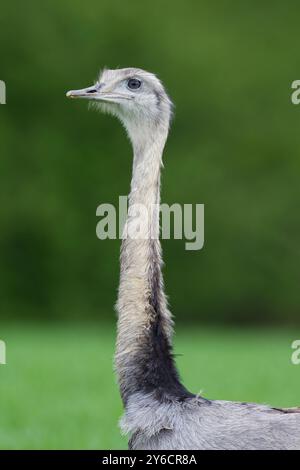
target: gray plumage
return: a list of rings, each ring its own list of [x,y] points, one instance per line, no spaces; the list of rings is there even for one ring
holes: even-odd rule
[[[165,296],[161,269],[162,263],[159,230],[160,175],[163,149],[167,138],[172,110],[172,104],[161,83],[156,76],[140,69],[104,70],[93,87],[68,92],[67,97],[92,100],[99,109],[117,116],[125,127],[133,147],[133,168],[127,221],[124,230],[121,252],[121,265],[120,282],[117,306],[118,316],[118,333],[115,364],[125,413],[121,421],[122,431],[130,436],[129,447],[133,449],[171,450],[202,449],[300,449],[300,409],[277,409],[262,405],[221,401],[211,401],[191,393],[183,386],[179,378],[172,353],[172,321]],[[136,221],[137,213],[143,209],[146,215],[139,224],[137,233]]]
[[[130,399],[125,417],[121,422],[122,428],[125,433],[132,435],[130,444],[132,449],[161,450],[266,450],[276,449],[287,450],[300,449],[300,414],[296,412],[272,409],[266,406],[247,403],[239,403],[224,401],[207,401],[200,397],[189,398],[183,402],[172,399],[161,404],[150,395],[137,394]]]

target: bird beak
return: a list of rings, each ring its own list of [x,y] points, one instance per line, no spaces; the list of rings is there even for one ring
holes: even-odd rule
[[[125,100],[130,100],[134,98],[131,96],[127,96],[124,94],[119,93],[115,93],[108,91],[102,91],[100,84],[96,84],[90,87],[78,90],[72,90],[67,92],[66,95],[69,98],[78,98],[91,100],[95,100],[109,103],[113,103],[117,104]]]
[[[98,88],[96,85],[90,87],[78,90],[72,90],[67,92],[66,95],[69,98],[77,98],[94,99],[98,94],[99,89]]]

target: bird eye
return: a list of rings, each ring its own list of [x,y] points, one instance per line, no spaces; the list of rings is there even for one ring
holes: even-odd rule
[[[141,81],[137,79],[133,78],[134,79],[129,79],[127,83],[128,88],[134,90],[139,89],[141,85]]]

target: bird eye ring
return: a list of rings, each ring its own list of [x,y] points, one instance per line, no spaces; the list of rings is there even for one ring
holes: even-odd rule
[[[133,78],[131,79],[129,79],[127,83],[128,88],[132,90],[136,90],[136,89],[140,88],[141,84],[141,81],[137,79]]]

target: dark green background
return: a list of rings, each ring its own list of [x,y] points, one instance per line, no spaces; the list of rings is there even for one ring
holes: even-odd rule
[[[172,310],[179,321],[230,321],[299,322],[299,238],[300,108],[291,104],[291,82],[299,77],[299,7],[293,2],[250,1],[192,1],[137,2],[49,0],[45,1],[31,0],[24,2],[0,2],[0,78],[7,84],[7,105],[0,105],[0,164],[1,186],[0,275],[2,319],[112,319],[118,281],[119,241],[101,241],[96,238],[96,207],[103,202],[117,203],[118,196],[128,193],[131,168],[131,148],[123,130],[113,118],[88,111],[85,102],[69,102],[65,97],[66,90],[91,85],[101,67],[140,67],[157,73],[163,81],[176,105],[175,116],[164,158],[162,201],[170,203],[205,203],[205,248],[198,252],[185,250],[184,241],[172,240],[163,242],[166,284]]]

